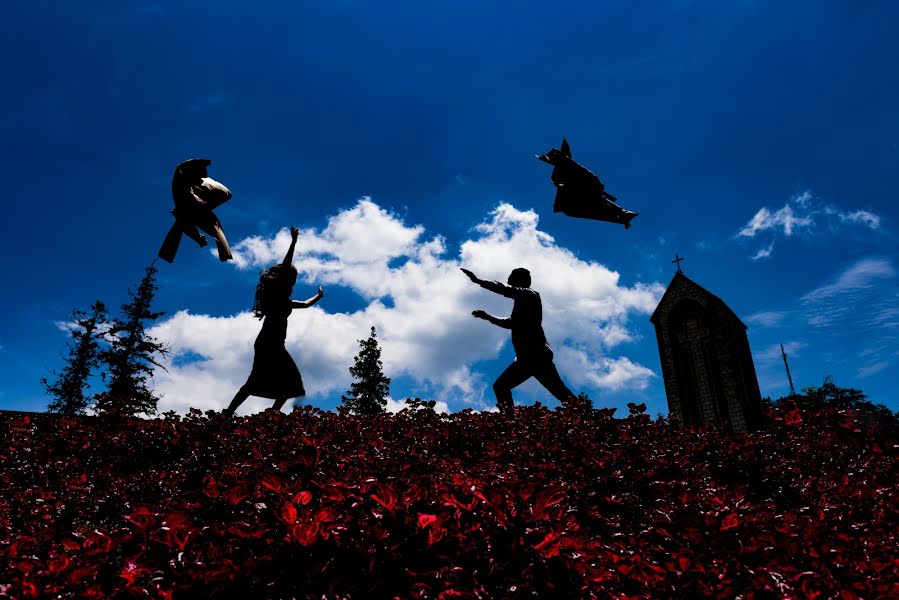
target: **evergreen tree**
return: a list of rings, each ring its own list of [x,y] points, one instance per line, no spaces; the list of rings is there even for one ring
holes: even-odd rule
[[[107,310],[103,302],[98,300],[92,305],[90,314],[78,309],[71,314],[74,325],[70,330],[72,341],[68,344],[69,354],[65,360],[66,365],[53,383],[49,383],[46,377],[40,380],[46,391],[55,398],[48,406],[48,411],[68,415],[82,415],[91,401],[85,394],[85,388],[89,387],[88,380],[94,368],[98,366],[101,349],[99,341],[107,319]],[[55,376],[56,372],[50,372]]]
[[[365,340],[359,340],[361,350],[355,358],[355,365],[349,368],[349,372],[357,381],[352,383],[347,393],[341,399],[345,406],[358,415],[372,415],[385,412],[390,381],[382,372],[381,351],[377,341],[375,327],[371,327],[371,336]]]
[[[155,414],[159,398],[149,388],[149,380],[153,372],[153,366],[162,366],[156,359],[168,355],[169,349],[161,343],[146,334],[145,330],[147,321],[151,323],[162,316],[164,312],[153,312],[150,307],[156,291],[155,276],[158,270],[152,263],[145,271],[145,275],[136,291],[129,290],[130,302],[121,306],[122,314],[120,318],[113,319],[109,331],[109,347],[99,355],[106,368],[103,376],[108,382],[107,393],[99,396],[96,409],[104,414],[134,416],[138,414]]]
[[[832,377],[828,374],[820,387],[813,386],[809,386],[802,389],[808,401],[815,405],[823,405],[832,406],[844,409],[847,408],[869,408],[874,406],[867,401],[867,397],[861,390],[837,387],[833,382]]]

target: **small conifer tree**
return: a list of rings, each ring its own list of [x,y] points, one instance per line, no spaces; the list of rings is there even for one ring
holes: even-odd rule
[[[370,338],[360,341],[360,351],[355,358],[355,364],[349,368],[349,372],[357,381],[351,383],[350,389],[341,399],[344,405],[358,415],[372,415],[385,412],[389,390],[390,378],[386,377],[382,371],[381,350],[377,342],[376,329],[372,326]]]
[[[91,306],[90,313],[79,310],[72,312],[72,326],[70,330],[72,341],[68,344],[69,354],[65,360],[66,365],[53,383],[49,382],[47,378],[42,378],[41,382],[45,389],[54,399],[48,406],[48,411],[71,416],[83,414],[90,403],[89,397],[85,395],[85,390],[89,385],[88,380],[94,369],[98,366],[101,349],[100,342],[107,318],[107,309],[102,301],[98,300]]]
[[[158,399],[148,384],[153,372],[153,366],[161,366],[157,359],[168,354],[169,348],[146,334],[146,324],[160,318],[165,313],[151,311],[151,306],[157,287],[155,282],[156,268],[153,263],[146,268],[144,277],[136,290],[129,290],[130,303],[122,304],[122,316],[112,320],[109,330],[109,347],[99,355],[107,371],[103,375],[108,383],[107,393],[100,395],[97,404],[98,413],[120,416],[135,416],[139,414],[155,415]]]

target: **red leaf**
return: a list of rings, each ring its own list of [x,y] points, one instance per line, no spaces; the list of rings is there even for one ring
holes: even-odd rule
[[[305,466],[310,467],[314,465],[318,462],[319,454],[318,448],[309,444],[303,444],[298,451],[298,458]]]
[[[29,574],[41,568],[41,563],[33,557],[21,557],[12,559],[10,563],[13,567],[25,574]]]
[[[84,537],[80,535],[73,533],[69,533],[63,537],[61,542],[64,547],[70,550],[81,550],[84,542]]]
[[[565,499],[565,492],[559,489],[545,489],[535,495],[535,505],[532,512],[532,518],[535,520],[542,518],[549,507],[559,504]]]
[[[133,561],[128,561],[122,568],[118,574],[127,581],[129,585],[134,585],[139,581],[149,575],[150,571],[146,568]]]
[[[290,528],[293,539],[303,546],[309,546],[317,541],[319,531],[319,527],[317,523],[297,523]]]
[[[305,490],[295,494],[293,498],[293,502],[304,506],[310,503],[313,498],[312,492]]]
[[[426,528],[436,523],[438,519],[436,515],[430,514],[420,513],[417,520],[418,527],[422,529]]]
[[[282,506],[281,511],[281,517],[286,523],[291,524],[296,523],[298,513],[296,507],[293,503],[289,502],[285,502]]]
[[[369,489],[371,498],[376,501],[388,510],[393,511],[397,501],[397,494],[391,486],[379,483],[374,483]]]
[[[728,530],[737,527],[740,523],[740,519],[736,513],[730,513],[722,519],[721,528],[723,530]]]
[[[97,565],[93,564],[90,564],[70,569],[66,575],[66,582],[70,585],[78,585],[82,584],[93,577],[96,573]]]
[[[324,507],[319,510],[315,513],[314,521],[321,523],[326,523],[333,522],[339,519],[341,513],[332,507]]]
[[[205,495],[211,498],[215,498],[219,496],[219,491],[217,483],[215,479],[212,475],[206,474],[203,478],[201,482],[201,486]]]
[[[281,479],[274,475],[264,475],[260,480],[261,486],[272,491],[276,493],[280,493],[282,486]]]
[[[237,505],[248,497],[250,493],[248,485],[242,482],[237,485],[229,489],[226,494],[226,500],[231,505]]]
[[[56,575],[68,568],[71,563],[70,559],[65,555],[60,555],[49,560],[48,565],[50,573]]]
[[[187,545],[192,532],[191,530],[185,527],[176,526],[170,530],[170,539],[173,545],[180,550],[183,551]]]

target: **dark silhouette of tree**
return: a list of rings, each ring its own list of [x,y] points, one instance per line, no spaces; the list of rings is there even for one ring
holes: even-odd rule
[[[389,391],[390,378],[386,377],[382,371],[381,350],[377,341],[375,327],[371,327],[371,336],[365,340],[359,340],[361,350],[355,358],[355,364],[349,368],[349,372],[357,381],[351,383],[350,389],[341,399],[345,406],[358,415],[372,415],[386,412],[386,401]]]
[[[152,264],[145,269],[145,274],[136,291],[129,290],[130,302],[122,305],[122,314],[120,318],[113,319],[109,331],[109,347],[99,355],[107,371],[102,375],[108,383],[107,393],[98,396],[97,409],[100,413],[118,416],[134,416],[138,414],[155,414],[158,398],[149,387],[149,380],[153,372],[153,366],[162,366],[156,359],[168,354],[169,348],[146,334],[146,323],[151,323],[162,316],[164,312],[152,312],[151,306],[157,287],[155,283],[156,267]]]
[[[849,388],[844,388],[836,386],[833,382],[832,377],[828,375],[820,387],[810,386],[801,389],[809,402],[816,405],[826,405],[841,408],[857,408],[860,406],[874,406],[867,402],[867,396],[860,390]]]
[[[66,365],[58,376],[55,371],[50,373],[57,377],[53,383],[49,383],[47,378],[42,378],[41,382],[48,394],[55,398],[48,406],[48,411],[68,415],[82,415],[92,400],[85,395],[85,389],[89,386],[88,379],[99,363],[101,334],[107,321],[107,309],[102,301],[98,300],[92,305],[90,314],[80,310],[73,311],[71,321],[75,324],[69,328],[72,340],[68,345],[69,353],[65,360]]]
[[[574,403],[578,407],[585,410],[593,410],[593,404],[592,400],[584,391],[578,394]]]
[[[791,396],[787,399],[792,399],[798,403],[816,407],[827,406],[842,409],[850,409],[873,415],[879,422],[899,423],[899,413],[895,413],[883,404],[873,404],[860,389],[837,387],[833,382],[832,377],[828,374],[821,386],[809,386],[802,388],[803,395]]]

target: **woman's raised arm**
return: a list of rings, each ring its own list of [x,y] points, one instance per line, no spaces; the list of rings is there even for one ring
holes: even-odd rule
[[[290,228],[291,242],[288,251],[283,260],[282,263],[285,267],[293,265],[292,264],[295,246],[298,238],[299,229],[292,225]]]

